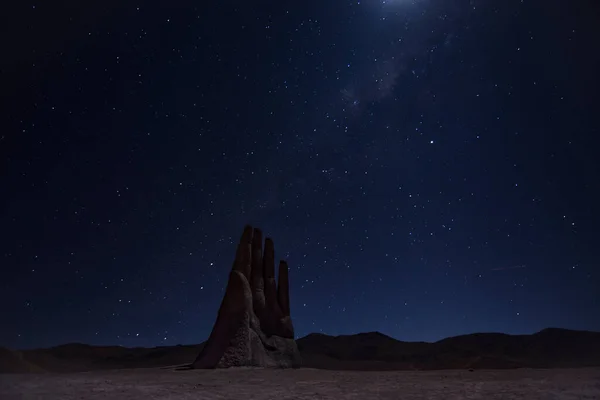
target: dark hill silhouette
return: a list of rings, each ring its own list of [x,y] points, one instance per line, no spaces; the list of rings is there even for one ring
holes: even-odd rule
[[[348,370],[407,370],[529,368],[566,368],[600,366],[600,333],[551,328],[531,335],[511,335],[496,333],[479,333],[447,338],[434,343],[400,341],[378,332],[363,333],[354,335],[331,336],[313,333],[296,341],[303,359],[303,367]],[[53,348],[17,351],[0,348],[0,372],[69,372],[105,369],[162,367],[188,364],[195,359],[204,344],[148,348],[128,348],[116,346],[93,346],[82,344],[67,344]]]
[[[305,365],[313,365],[320,368],[349,369],[430,369],[463,368],[510,368],[525,367],[542,368],[600,366],[600,333],[549,328],[532,335],[512,335],[496,333],[479,333],[447,338],[434,343],[418,342],[402,342],[379,333],[371,333],[336,337],[312,334],[297,341]]]
[[[23,358],[23,354],[21,352],[12,350],[5,348],[0,348],[0,372],[28,373],[31,372],[43,372],[45,371],[37,365],[32,364]]]
[[[201,345],[171,346],[148,348],[130,348],[118,346],[94,346],[76,343],[71,343],[50,348],[18,351],[23,361],[39,370],[51,372],[73,372],[97,370],[129,368],[147,368],[181,364],[190,361],[201,348]],[[5,361],[4,356],[0,351],[0,372],[28,372],[19,370]]]

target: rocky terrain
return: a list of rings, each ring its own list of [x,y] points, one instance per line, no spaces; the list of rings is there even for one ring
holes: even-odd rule
[[[172,369],[136,369],[67,374],[10,374],[0,375],[0,396],[1,400],[34,399],[62,400],[81,399],[157,400],[178,399],[246,399],[261,400],[271,399],[286,400],[295,399],[310,400],[377,399],[425,399],[429,400],[478,399],[486,400],[503,399],[545,399],[588,400],[600,398],[600,369],[551,369],[547,370],[525,369],[469,371],[465,370],[435,371],[330,371],[311,369],[271,369],[242,367],[227,369],[203,369],[180,371]]]

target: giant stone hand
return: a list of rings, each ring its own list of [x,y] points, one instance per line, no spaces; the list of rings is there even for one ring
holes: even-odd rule
[[[240,366],[284,367],[298,367],[301,361],[294,337],[294,331],[290,313],[288,270],[285,260],[279,262],[279,282],[276,286],[274,270],[275,260],[273,241],[269,238],[265,239],[264,254],[262,246],[262,231],[246,225],[240,241],[223,300],[214,326],[210,336],[204,347],[192,365],[195,368],[210,368]]]

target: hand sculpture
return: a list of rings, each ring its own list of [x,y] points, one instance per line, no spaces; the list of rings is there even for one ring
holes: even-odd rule
[[[290,314],[288,268],[285,260],[279,263],[279,284],[276,288],[274,269],[274,248],[272,240],[267,238],[265,242],[264,255],[262,248],[262,231],[246,225],[240,241],[223,300],[214,326],[210,336],[204,347],[192,365],[193,368],[208,368],[240,366],[287,367],[299,367],[300,357],[294,338],[294,331]]]

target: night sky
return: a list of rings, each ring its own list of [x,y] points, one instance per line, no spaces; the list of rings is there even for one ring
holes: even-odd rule
[[[600,330],[600,213],[598,120],[600,55],[597,49],[599,11],[592,0],[430,0],[121,2],[110,1],[17,2],[1,13],[0,100],[0,345],[15,348],[43,347],[70,342],[148,346],[200,343],[210,334],[244,224],[254,224],[275,240],[276,257],[289,260],[292,315],[298,338],[314,331],[337,335],[377,330],[399,339],[433,341],[449,336],[477,332],[532,333],[547,327]]]

